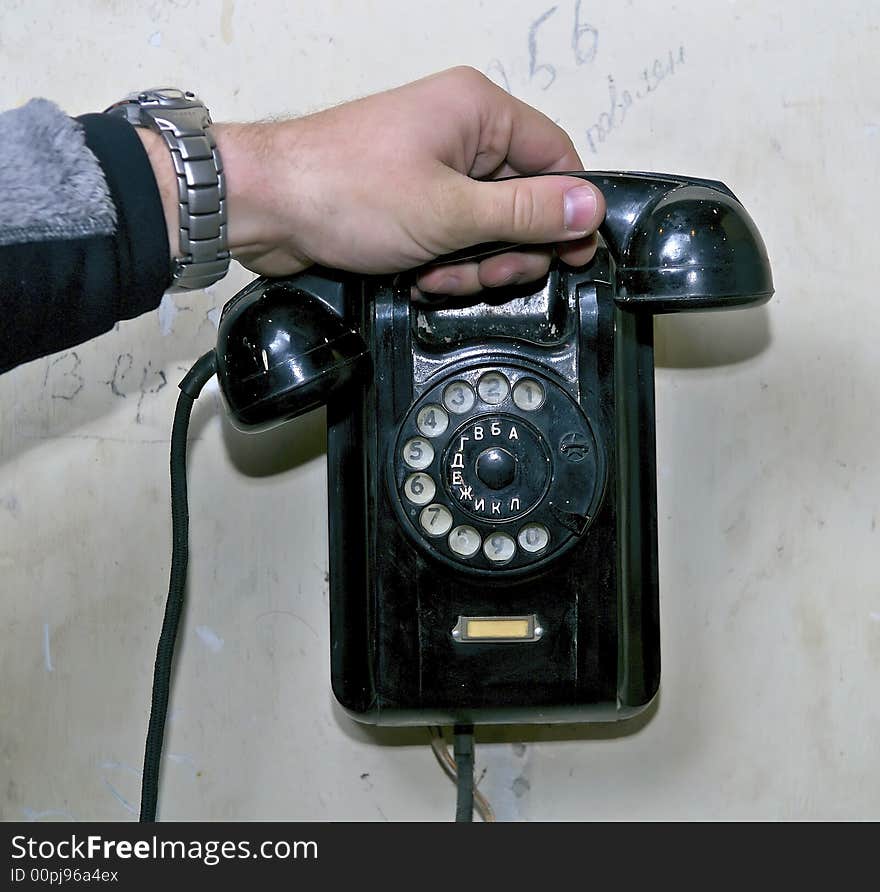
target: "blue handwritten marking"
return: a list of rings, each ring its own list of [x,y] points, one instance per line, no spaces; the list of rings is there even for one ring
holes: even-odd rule
[[[537,31],[543,22],[556,12],[557,7],[555,6],[546,11],[534,22],[530,28],[528,36],[529,64],[529,70],[530,80],[534,78],[542,70],[547,72],[549,76],[549,80],[542,85],[542,89],[546,90],[553,84],[556,79],[556,70],[554,66],[547,64],[537,64],[536,58],[537,52]]]
[[[679,46],[677,50],[670,50],[663,59],[657,58],[640,72],[641,82],[640,87],[634,90],[625,89],[619,90],[613,76],[608,75],[608,110],[601,113],[593,124],[586,130],[586,138],[591,152],[596,154],[600,145],[617,129],[623,124],[631,107],[658,89],[661,82],[675,75],[684,61],[684,46]]]
[[[106,777],[102,777],[103,783],[109,791],[126,810],[133,814],[138,814],[138,809],[128,801]],[[100,769],[115,769],[133,775],[138,778],[141,778],[141,772],[127,764],[114,761],[107,761],[100,764]]]
[[[138,812],[136,808],[122,796],[116,788],[104,777],[103,781],[105,785],[110,792],[120,803],[128,811],[133,814],[137,814]]]
[[[72,822],[76,821],[75,816],[68,811],[51,809],[42,811],[36,811],[26,807],[22,809],[22,813],[26,821],[31,822],[40,822],[43,818],[58,817],[63,817]]]
[[[543,24],[549,20],[559,9],[559,5],[554,5],[532,22],[527,35],[528,67],[528,82],[535,81],[543,71],[543,77],[538,80],[541,89],[547,91],[556,81],[558,72],[556,66],[547,62],[538,62],[539,50],[538,33]],[[593,62],[598,50],[599,32],[594,26],[582,19],[582,0],[577,0],[573,5],[573,19],[570,42],[574,62],[578,66]],[[486,76],[509,93],[513,94],[509,77],[504,65],[500,59],[494,58],[487,65],[485,71]]]
[[[53,672],[53,666],[51,658],[49,624],[44,622],[43,631],[43,648],[45,667],[48,672]]]

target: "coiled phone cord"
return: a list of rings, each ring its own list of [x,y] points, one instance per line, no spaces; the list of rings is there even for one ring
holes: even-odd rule
[[[188,560],[188,510],[186,468],[187,434],[193,405],[205,385],[216,372],[216,358],[213,350],[200,357],[181,381],[172,430],[170,452],[172,531],[172,555],[168,597],[155,662],[151,709],[145,749],[142,783],[140,822],[145,823],[155,822],[161,761],[175,645],[184,602]]]

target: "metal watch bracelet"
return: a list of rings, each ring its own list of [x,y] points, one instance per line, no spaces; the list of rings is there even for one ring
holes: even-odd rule
[[[226,197],[225,180],[222,164],[210,126],[212,122],[208,110],[194,94],[171,88],[162,88],[132,94],[108,109],[107,113],[123,116],[135,126],[144,126],[161,134],[169,150],[177,178],[180,221],[180,257],[174,259],[173,280],[169,291],[203,289],[226,275],[230,260],[227,237]]]

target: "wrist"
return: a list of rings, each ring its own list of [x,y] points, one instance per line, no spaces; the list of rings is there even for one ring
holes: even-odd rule
[[[225,175],[227,216],[227,239],[230,252],[234,257],[241,258],[263,253],[272,249],[272,223],[275,196],[268,171],[272,159],[271,142],[271,129],[279,125],[225,123],[213,125],[213,131]]]
[[[166,224],[170,259],[182,256],[180,249],[180,214],[178,200],[178,183],[168,147],[160,135],[143,127],[134,128],[142,142],[153,170],[161,200]]]

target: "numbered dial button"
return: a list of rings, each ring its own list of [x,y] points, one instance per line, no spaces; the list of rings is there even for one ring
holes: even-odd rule
[[[516,545],[512,537],[503,532],[496,532],[487,536],[483,544],[483,551],[487,558],[494,563],[505,563],[513,558],[516,552]]]
[[[475,393],[470,384],[462,380],[455,380],[445,387],[443,394],[443,402],[445,407],[451,412],[458,414],[466,414],[472,409],[475,403],[476,399]]]
[[[443,434],[447,430],[449,422],[449,417],[445,410],[440,406],[435,404],[430,404],[420,409],[417,415],[417,427],[422,434],[428,437],[437,437]]]
[[[517,536],[517,540],[521,548],[530,553],[535,554],[544,550],[549,543],[550,539],[549,531],[542,524],[530,523],[521,528]]]
[[[453,529],[449,536],[448,543],[451,550],[457,555],[464,558],[469,558],[474,556],[479,550],[481,546],[481,538],[479,533],[474,527],[463,525]]]
[[[425,505],[429,503],[433,500],[436,493],[436,486],[433,479],[429,475],[422,473],[416,473],[407,478],[404,485],[404,491],[406,496],[409,501],[417,505]]]
[[[523,378],[513,387],[513,400],[516,406],[523,411],[535,411],[541,407],[545,400],[545,391],[543,386],[540,382],[533,378]]]
[[[478,394],[483,402],[493,406],[502,403],[507,397],[510,391],[509,383],[504,375],[498,372],[488,372],[480,377],[477,387]]]
[[[404,445],[403,456],[405,463],[411,468],[418,470],[422,470],[428,467],[434,459],[434,448],[428,440],[420,438],[412,438]]]
[[[452,515],[448,508],[441,504],[435,503],[428,506],[422,510],[419,517],[419,521],[422,528],[429,536],[436,537],[444,536],[448,533],[452,526],[453,520]]]

